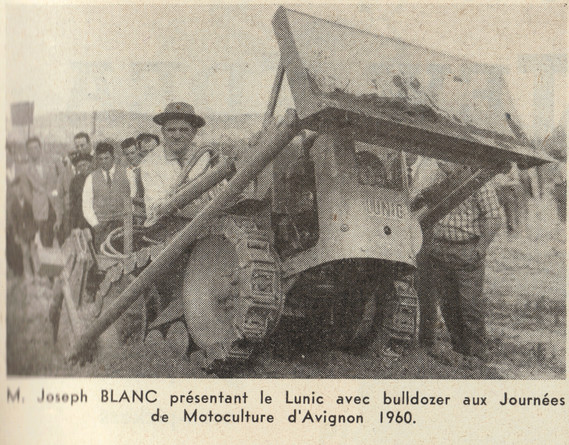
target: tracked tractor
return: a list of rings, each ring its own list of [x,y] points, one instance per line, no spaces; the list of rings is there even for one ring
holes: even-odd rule
[[[154,329],[166,333],[171,324],[182,321],[187,328],[190,345],[200,351],[207,366],[245,360],[264,345],[283,317],[299,318],[338,347],[363,347],[379,327],[392,338],[412,342],[417,333],[417,298],[409,278],[416,266],[415,257],[421,246],[423,232],[512,161],[526,169],[552,160],[536,150],[523,132],[501,71],[494,67],[465,60],[397,40],[346,27],[281,7],[274,14],[273,26],[281,54],[262,130],[249,143],[235,146],[206,173],[191,182],[182,183],[170,198],[170,213],[186,220],[160,241],[128,223],[117,239],[109,239],[102,253],[96,253],[87,231],[75,231],[65,244],[59,263],[48,268],[58,275],[51,316],[55,327],[64,304],[76,337],[68,353],[71,358],[81,357],[112,324],[129,312],[137,301],[142,315],[143,337]],[[406,152],[464,165],[442,184],[434,202],[419,211],[411,212]],[[279,122],[273,117],[285,75],[295,104]],[[154,222],[168,227],[174,217]],[[207,199],[203,194],[215,187],[217,192]]]

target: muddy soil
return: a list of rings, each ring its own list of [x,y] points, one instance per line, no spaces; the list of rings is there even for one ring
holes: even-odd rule
[[[345,378],[388,379],[564,379],[566,372],[566,226],[558,221],[550,198],[531,202],[528,230],[523,233],[506,234],[504,230],[498,234],[488,253],[485,289],[489,304],[487,323],[491,346],[489,362],[459,363],[429,356],[425,350],[418,348],[408,350],[398,357],[384,356],[378,340],[358,354],[327,348],[317,342],[306,344],[296,326],[283,321],[279,330],[256,357],[244,366],[233,370],[227,376],[243,378]],[[29,284],[9,274],[7,289],[7,369],[9,375],[101,377],[217,377],[205,373],[184,355],[188,341],[184,326],[180,323],[172,328],[165,339],[157,332],[151,333],[144,343],[134,340],[117,347],[101,347],[95,361],[82,364],[71,364],[64,359],[64,352],[71,339],[69,324],[63,314],[58,344],[53,344],[51,328],[47,318],[50,294],[46,281]],[[449,349],[448,336],[442,322],[438,333],[441,344]]]

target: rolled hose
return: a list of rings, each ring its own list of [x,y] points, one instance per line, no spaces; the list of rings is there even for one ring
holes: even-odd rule
[[[105,256],[115,259],[123,259],[129,256],[116,249],[113,244],[115,244],[124,238],[124,227],[118,227],[109,233],[107,237],[100,247],[100,253]],[[142,240],[144,246],[158,244],[158,241],[151,239],[144,235],[147,230],[144,226],[136,225],[133,228],[133,236]]]

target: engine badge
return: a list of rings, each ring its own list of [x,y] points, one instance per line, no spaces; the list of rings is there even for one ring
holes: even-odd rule
[[[400,220],[405,219],[406,215],[405,208],[403,204],[388,201],[377,198],[365,198],[365,204],[366,210],[369,215],[376,215],[381,216],[388,219],[398,219]]]

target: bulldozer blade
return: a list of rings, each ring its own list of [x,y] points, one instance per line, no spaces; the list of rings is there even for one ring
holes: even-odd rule
[[[539,152],[524,133],[501,68],[463,59],[389,37],[377,35],[280,7],[274,15],[273,26],[292,95],[303,128],[318,131],[321,121],[326,120],[342,126],[349,126],[356,140],[453,162],[476,166],[491,166],[504,161],[516,161],[521,169],[537,166],[554,160],[543,152]]]

